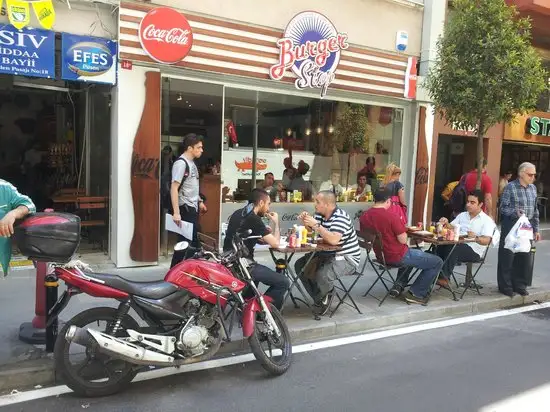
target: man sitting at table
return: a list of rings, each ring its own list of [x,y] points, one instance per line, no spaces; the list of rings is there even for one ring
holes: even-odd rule
[[[301,277],[302,282],[318,308],[320,316],[326,314],[331,305],[333,297],[333,281],[338,277],[353,274],[357,269],[361,256],[361,252],[355,230],[349,215],[337,206],[335,194],[331,191],[321,191],[315,197],[315,216],[311,216],[305,211],[299,216],[304,225],[316,231],[326,244],[339,247],[338,252],[320,252],[310,263]],[[311,255],[307,255],[297,260],[295,267],[296,273],[300,274],[309,260]]]
[[[407,246],[407,232],[405,226],[397,215],[389,211],[391,204],[391,192],[381,189],[375,192],[374,197],[375,204],[360,217],[360,231],[372,230],[380,234],[383,247],[383,256],[378,243],[376,243],[374,249],[377,259],[390,265],[402,267],[399,272],[396,284],[391,288],[390,295],[395,298],[402,293],[408,282],[408,268],[416,268],[422,270],[404,297],[407,302],[426,305],[432,285],[442,266],[443,262],[441,258],[437,256],[418,249],[412,249]]]
[[[253,189],[249,198],[249,202],[247,206],[234,212],[230,217],[223,247],[224,251],[232,250],[232,239],[237,232],[243,232],[251,230],[251,234],[246,236],[261,236],[261,239],[252,239],[245,242],[250,254],[250,259],[254,260],[254,247],[260,240],[273,248],[279,247],[280,239],[279,219],[278,214],[274,212],[270,212],[269,208],[271,203],[269,194],[264,189]],[[251,276],[256,283],[260,282],[269,286],[266,295],[272,297],[274,306],[279,310],[283,307],[284,295],[290,286],[290,280],[282,274],[276,272],[265,266],[255,263],[250,271]],[[262,220],[266,215],[274,225],[273,231],[267,227]],[[244,297],[252,297],[248,290]]]
[[[438,280],[438,284],[445,286],[452,274],[457,262],[478,262],[482,259],[486,249],[491,243],[496,226],[492,218],[483,211],[484,193],[480,190],[475,190],[469,193],[466,204],[466,211],[459,214],[451,223],[452,226],[460,225],[460,235],[476,240],[472,242],[458,244],[453,250],[453,245],[438,246],[437,253],[441,258],[447,259],[442,271],[446,278]],[[448,223],[448,218],[441,218],[440,222],[444,224]]]

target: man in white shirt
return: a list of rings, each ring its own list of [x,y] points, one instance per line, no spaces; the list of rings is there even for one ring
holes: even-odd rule
[[[344,191],[343,187],[340,184],[340,173],[338,172],[333,172],[331,175],[331,179],[321,183],[319,192],[320,191],[329,191],[331,192],[337,197],[343,193]]]
[[[437,254],[444,260],[449,257],[442,270],[447,279],[441,279],[437,284],[445,283],[450,277],[457,262],[478,262],[482,259],[487,247],[490,245],[495,232],[496,226],[492,218],[482,211],[484,196],[483,192],[479,190],[475,190],[468,195],[466,206],[466,211],[459,214],[451,223],[453,226],[460,225],[460,235],[476,240],[472,242],[459,244],[453,249],[453,245],[441,246],[437,248]],[[447,218],[443,218],[439,221],[444,224],[448,223]]]

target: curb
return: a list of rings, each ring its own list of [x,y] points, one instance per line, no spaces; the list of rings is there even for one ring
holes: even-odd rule
[[[306,326],[291,328],[291,334],[294,345],[317,340],[368,332],[381,329],[393,328],[409,324],[477,314],[548,301],[550,300],[550,289],[546,290],[534,291],[527,297],[516,296],[512,298],[497,296],[481,302],[462,300],[455,305],[444,307],[428,307],[424,310],[415,312],[342,319],[322,322],[313,322]],[[55,376],[52,354],[46,354],[40,359],[22,361],[17,363],[0,366],[0,393],[8,393],[15,389],[19,391],[39,386],[48,386],[62,383]],[[223,346],[216,357],[232,356],[248,351],[248,343],[242,339],[233,341]]]

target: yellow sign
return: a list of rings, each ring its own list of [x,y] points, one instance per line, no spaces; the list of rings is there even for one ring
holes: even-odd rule
[[[12,25],[19,30],[26,26],[30,23],[30,7],[28,1],[16,0],[6,0],[7,7],[6,7],[9,20]]]
[[[55,22],[55,18],[56,16],[54,8],[51,0],[43,0],[41,1],[36,1],[32,2],[32,5],[37,18],[43,28],[50,30],[53,26]]]
[[[32,5],[34,12],[38,21],[43,28],[50,30],[54,26],[56,15],[52,1],[53,0],[6,0],[6,13],[11,24],[19,30],[30,24],[30,3]],[[0,0],[0,9],[2,5],[3,0]]]

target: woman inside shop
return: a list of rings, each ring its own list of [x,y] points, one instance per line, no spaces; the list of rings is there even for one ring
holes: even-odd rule
[[[391,193],[391,206],[389,210],[397,214],[406,225],[407,221],[407,209],[405,197],[404,185],[399,181],[402,171],[395,163],[391,163],[386,167],[386,171],[382,187]]]

